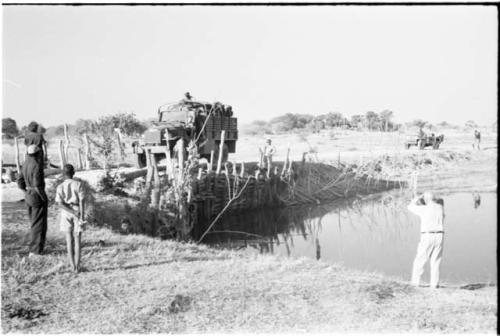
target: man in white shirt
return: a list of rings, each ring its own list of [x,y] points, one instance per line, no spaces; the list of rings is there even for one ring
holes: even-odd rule
[[[272,145],[272,142],[270,138],[268,138],[264,147],[262,151],[259,147],[259,151],[260,149],[262,156],[263,154],[263,160],[264,168],[269,169],[267,168],[272,167],[272,160],[273,156],[276,152],[276,149],[274,145]]]
[[[411,281],[414,286],[419,286],[420,279],[424,271],[424,266],[430,258],[430,288],[437,288],[439,284],[439,270],[442,256],[444,228],[443,226],[444,218],[444,207],[442,203],[440,204],[435,201],[432,193],[428,191],[423,194],[424,205],[418,204],[422,196],[415,197],[408,206],[408,210],[419,216],[421,220],[421,238],[417,249],[417,253],[414,261]]]
[[[65,179],[56,189],[56,197],[55,201],[59,204],[60,212],[60,230],[65,233],[66,237],[68,257],[70,264],[74,272],[79,272],[80,268],[81,232],[83,232],[85,220],[85,195],[83,186],[81,182],[73,179],[75,173],[74,168],[71,164],[66,164],[63,169]]]

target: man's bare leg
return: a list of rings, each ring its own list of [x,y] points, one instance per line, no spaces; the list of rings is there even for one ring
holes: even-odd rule
[[[67,232],[66,235],[66,243],[67,247],[68,259],[73,270],[75,270],[75,264],[73,254],[73,237],[72,232]]]
[[[81,240],[81,232],[77,232],[79,233],[75,233],[75,252],[74,256],[75,262],[76,268],[75,266],[75,271],[78,272],[80,271],[80,256],[81,244],[80,246]]]

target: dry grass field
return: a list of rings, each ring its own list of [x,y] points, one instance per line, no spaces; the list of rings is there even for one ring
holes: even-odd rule
[[[333,332],[337,331],[376,332],[462,332],[489,333],[495,331],[497,310],[496,287],[485,287],[474,291],[450,287],[433,291],[427,288],[413,288],[401,279],[351,270],[332,264],[306,259],[291,259],[210,249],[206,247],[133,235],[123,236],[104,229],[92,228],[84,233],[83,262],[84,271],[79,274],[70,273],[64,253],[64,238],[55,225],[54,210],[50,211],[47,255],[34,259],[24,258],[24,246],[26,213],[19,211],[2,211],[2,332],[43,333],[160,333],[236,332],[240,333],[283,332]]]

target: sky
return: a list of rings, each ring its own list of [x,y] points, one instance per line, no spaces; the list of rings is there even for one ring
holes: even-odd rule
[[[397,122],[422,119],[433,123],[443,121],[459,124],[471,119],[488,126],[497,120],[497,94],[498,20],[495,6],[474,6],[370,7],[366,6],[254,7],[166,7],[88,6],[80,7],[58,6],[3,6],[3,82],[2,117],[14,117],[20,127],[35,119],[47,127],[120,112],[133,112],[141,119],[155,117],[158,105],[179,100],[187,90],[198,100],[219,101],[231,105],[240,121],[265,120],[287,113],[321,114],[338,111],[347,116],[373,111],[393,110]]]

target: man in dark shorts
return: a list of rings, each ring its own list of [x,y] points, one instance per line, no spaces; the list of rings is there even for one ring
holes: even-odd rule
[[[27,149],[31,145],[35,145],[38,149],[37,153],[33,156],[35,160],[40,163],[43,169],[44,164],[47,160],[47,150],[46,141],[43,136],[43,135],[38,132],[39,126],[37,122],[33,121],[28,125],[28,132],[25,137],[25,144]]]
[[[25,201],[28,207],[28,212],[31,222],[29,252],[29,256],[42,254],[44,248],[47,229],[47,216],[48,200],[45,191],[45,183],[44,179],[43,168],[35,158],[40,149],[35,145],[28,146],[26,158],[17,181],[18,187],[25,192]]]

